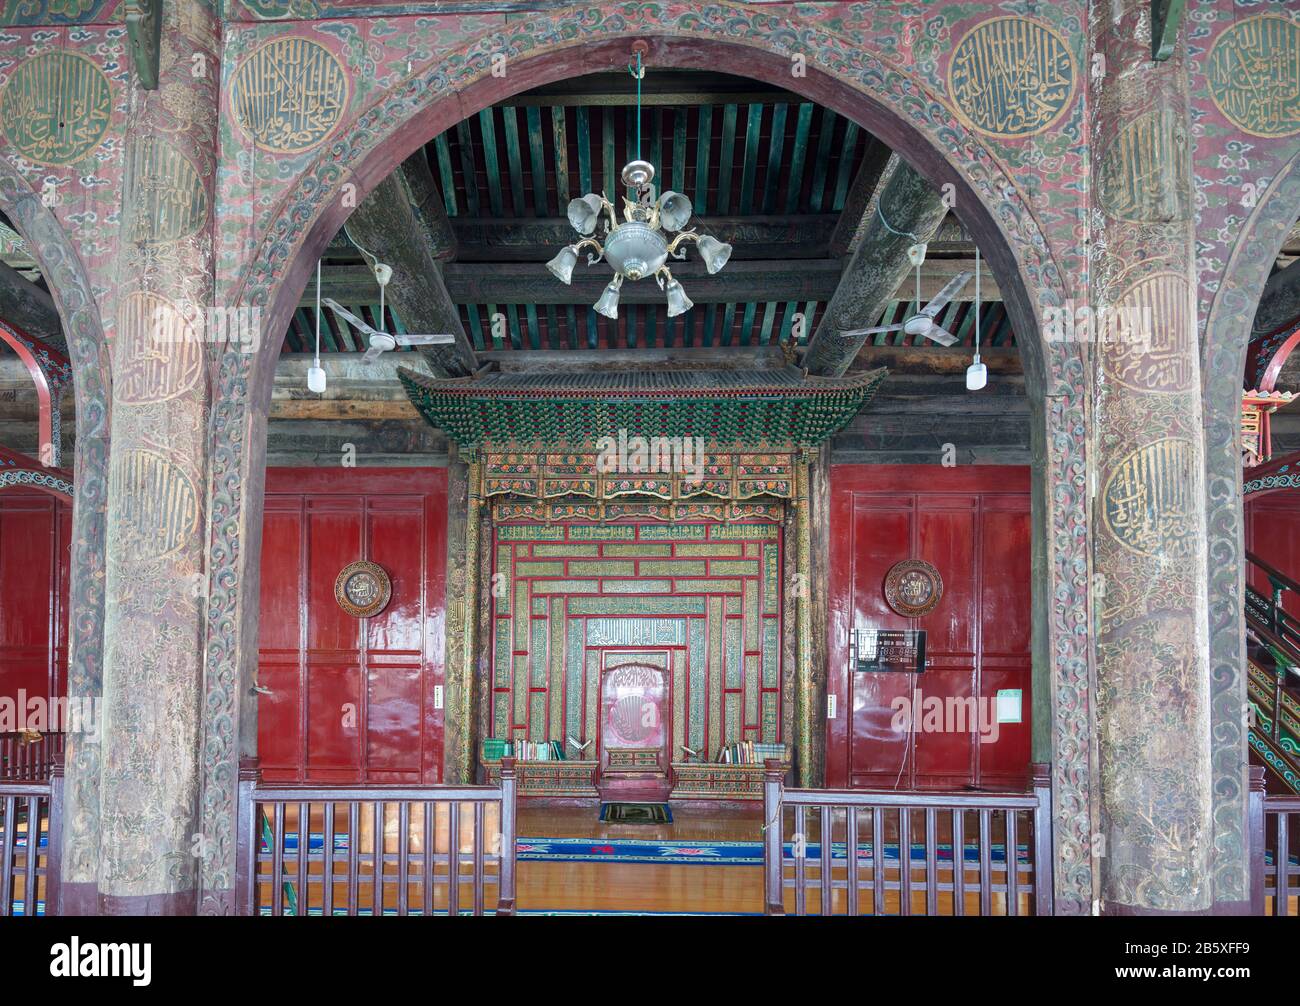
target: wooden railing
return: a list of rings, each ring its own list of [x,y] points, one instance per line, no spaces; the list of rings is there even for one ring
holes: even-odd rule
[[[1050,785],[1045,766],[1035,765],[1030,792],[1022,794],[879,792],[856,790],[784,790],[780,764],[769,760],[765,779],[764,816],[765,912],[770,915],[793,914],[1050,915],[1052,910],[1052,864]]]
[[[1265,791],[1265,770],[1263,766],[1253,765],[1249,767],[1250,778],[1249,806],[1252,877],[1252,915],[1300,916],[1300,796],[1269,795]]]
[[[516,786],[514,759],[502,762],[500,786],[456,786],[335,788],[261,786],[253,763],[241,765],[238,838],[239,913],[254,915],[406,915],[515,914]]]
[[[1250,586],[1246,587],[1245,609],[1247,625],[1259,642],[1269,647],[1280,663],[1295,667],[1300,666],[1300,620],[1286,610],[1285,606],[1288,595],[1293,599],[1300,598],[1300,584],[1252,553],[1247,551],[1248,573],[1251,566],[1268,578],[1272,594],[1268,598]]]
[[[52,733],[5,732],[0,734],[0,780],[13,781],[43,781],[49,778],[55,759],[63,754],[65,736],[62,732]]]
[[[63,774],[62,754],[53,758],[44,781],[20,781],[0,779],[0,916],[57,915],[59,901]]]

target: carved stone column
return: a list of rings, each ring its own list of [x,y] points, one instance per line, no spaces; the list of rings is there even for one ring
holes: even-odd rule
[[[1097,711],[1101,817],[1101,911],[1116,914],[1207,911],[1211,905],[1211,794],[1203,435],[1194,289],[1193,217],[1185,37],[1167,63],[1150,61],[1150,5],[1101,2],[1092,9],[1095,75],[1091,106],[1093,221],[1091,294],[1095,392],[1094,568],[1097,603]]]
[[[119,301],[112,343],[113,374],[107,539],[99,906],[104,914],[187,914],[196,911],[197,866],[204,842],[195,825],[199,782],[199,725],[204,619],[209,392],[207,343],[213,305],[212,218],[217,113],[218,23],[211,2],[176,0],[165,5],[158,90],[146,90],[133,78],[125,151],[126,166],[118,262]]]

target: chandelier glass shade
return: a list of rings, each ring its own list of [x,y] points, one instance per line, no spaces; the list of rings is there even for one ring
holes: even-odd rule
[[[620,223],[614,206],[605,196],[592,193],[570,201],[567,212],[568,220],[581,237],[577,242],[562,249],[546,264],[549,271],[563,283],[569,284],[581,253],[586,249],[588,266],[605,260],[615,274],[594,307],[600,314],[617,319],[620,288],[624,280],[638,281],[653,276],[666,295],[669,318],[686,312],[694,305],[667,266],[669,259],[685,260],[687,244],[695,242],[708,273],[715,274],[729,261],[733,247],[712,237],[686,228],[694,209],[685,195],[670,190],[655,198],[654,167],[645,161],[633,161],[623,169],[622,180],[637,191],[638,199],[624,198],[623,218]]]

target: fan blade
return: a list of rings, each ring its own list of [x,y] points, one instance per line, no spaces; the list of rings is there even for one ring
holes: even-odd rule
[[[904,327],[902,323],[886,326],[879,326],[847,331],[840,331],[839,336],[846,338],[901,331]]]
[[[932,325],[930,328],[922,337],[931,340],[944,346],[952,346],[958,343],[958,339],[948,331],[937,325]]]
[[[322,298],[322,302],[328,306],[351,326],[369,337],[380,333],[365,322],[332,299],[328,298]]]
[[[964,286],[970,279],[972,274],[968,272],[961,272],[956,275],[945,285],[934,299],[925,307],[921,313],[931,318],[935,317]]]
[[[386,351],[382,347],[371,345],[362,357],[362,363],[371,363],[378,359]]]
[[[412,334],[410,335],[398,335],[394,337],[397,344],[403,346],[436,345],[454,344],[455,336],[451,334]]]

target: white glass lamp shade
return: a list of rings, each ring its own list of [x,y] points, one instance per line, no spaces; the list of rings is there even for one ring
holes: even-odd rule
[[[597,313],[612,319],[618,319],[619,292],[622,282],[622,276],[617,274],[605,289],[602,295],[594,306]]]
[[[683,194],[672,191],[666,191],[661,197],[659,203],[659,220],[662,227],[670,231],[681,231],[689,221],[694,209],[690,200]]]
[[[681,285],[676,279],[671,279],[666,288],[667,306],[667,317],[675,317],[688,311],[694,306]]]
[[[975,391],[983,389],[987,383],[987,367],[976,354],[973,362],[968,368],[966,374],[966,386],[969,391]]]
[[[327,384],[326,374],[317,358],[307,372],[307,384],[310,392],[319,394],[325,392]]]
[[[594,194],[588,194],[582,197],[571,200],[568,206],[567,215],[572,226],[581,234],[585,236],[591,235],[595,230],[603,204],[600,197]]]
[[[558,279],[566,285],[570,284],[573,272],[579,258],[577,246],[569,246],[564,248],[547,263],[547,269]]]
[[[699,251],[709,274],[717,274],[728,262],[733,250],[731,245],[717,240],[717,239],[707,235],[700,238],[698,242]]]

